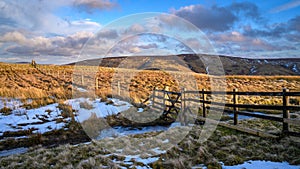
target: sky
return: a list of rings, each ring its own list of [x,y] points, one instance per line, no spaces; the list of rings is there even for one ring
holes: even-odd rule
[[[67,0],[63,1],[33,0],[0,0],[0,62],[27,62],[33,59],[38,63],[61,64],[87,59],[108,56],[156,55],[167,54],[196,53],[205,53],[252,58],[300,58],[300,0],[263,1],[219,0],[146,0]]]

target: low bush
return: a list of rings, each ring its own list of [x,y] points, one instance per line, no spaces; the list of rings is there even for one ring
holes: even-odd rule
[[[80,108],[84,108],[85,109],[90,110],[94,108],[92,104],[91,104],[86,101],[84,102],[80,102]]]
[[[61,110],[61,116],[64,118],[72,117],[73,120],[74,117],[74,113],[73,113],[74,111],[70,105],[62,103],[59,103],[57,107],[57,108]]]
[[[8,115],[12,114],[12,109],[7,107],[2,107],[4,108],[0,109],[0,113],[2,113],[4,115]]]

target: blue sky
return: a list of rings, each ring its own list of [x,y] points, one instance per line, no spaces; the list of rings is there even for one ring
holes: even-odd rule
[[[1,0],[0,5],[0,61],[9,62],[20,62],[35,59],[39,63],[53,63],[60,64],[74,61],[84,51],[86,55],[80,59],[100,57],[110,51],[114,51],[113,55],[174,54],[188,52],[187,48],[182,45],[183,41],[196,52],[201,46],[202,35],[194,34],[195,38],[187,37],[188,31],[182,29],[182,24],[192,24],[204,34],[214,48],[215,54],[254,58],[264,58],[300,57],[300,0],[264,1],[236,1],[182,0],[167,1],[163,0],[122,0],[77,0],[57,1],[35,0]],[[156,12],[168,14],[163,17],[157,16],[160,21],[155,24],[162,25],[156,32],[158,34],[146,34],[150,29],[149,23],[137,20],[133,17],[125,17],[126,16],[145,12]],[[175,36],[180,33],[180,37],[175,37],[162,36],[170,31],[170,26],[177,28],[177,33],[169,33]],[[138,32],[140,37],[126,37]],[[97,40],[86,43],[90,39],[96,36]],[[116,44],[117,40],[124,44]],[[181,20],[183,19],[191,23],[186,23]],[[127,21],[118,19],[124,17]],[[181,38],[181,43],[175,41]],[[153,20],[151,30],[153,33]],[[167,16],[174,19],[166,19]],[[84,46],[88,46],[86,51]]]

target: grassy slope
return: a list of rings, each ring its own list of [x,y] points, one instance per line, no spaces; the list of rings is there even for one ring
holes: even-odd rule
[[[96,59],[88,60],[77,62],[76,65],[85,65],[89,66],[91,65],[105,67],[133,68],[140,69],[149,69],[172,70],[185,71],[189,72],[191,70],[197,73],[206,73],[206,68],[201,60],[205,59],[209,59],[212,55],[198,55],[198,56],[191,54],[184,54],[177,56],[146,56],[124,57],[117,57],[100,59]],[[296,58],[270,59],[255,59],[243,58],[224,56],[219,56],[221,62],[224,69],[224,73],[227,75],[300,75],[300,59]],[[73,63],[70,65],[74,65],[75,63]]]
[[[218,161],[222,161],[228,164],[235,164],[240,163],[244,160],[256,159],[260,159],[276,161],[287,161],[293,164],[299,164],[299,142],[293,141],[293,138],[285,138],[277,140],[269,140],[238,133],[225,129],[219,129],[209,141],[201,145],[194,140],[199,134],[197,129],[176,147],[172,149],[162,156],[158,162],[151,165],[154,167],[161,167],[170,168],[184,166],[190,166],[202,163],[213,166],[219,166]],[[26,98],[55,96],[64,99],[72,97],[70,92],[72,80],[80,85],[80,76],[73,76],[73,66],[38,66],[39,69],[34,69],[27,65],[16,65],[0,64],[1,78],[2,82],[0,88],[0,93],[1,97],[19,97]],[[113,94],[110,82],[120,81],[121,87],[128,86],[130,95],[127,96],[136,102],[141,102],[149,96],[154,87],[162,88],[166,85],[170,86],[172,90],[179,90],[182,85],[191,86],[190,77],[195,78],[198,84],[199,89],[204,88],[209,89],[211,84],[209,77],[205,75],[190,73],[188,74],[175,71],[136,71],[123,69],[99,68],[97,75],[99,82],[99,89],[95,92],[101,96],[105,96]],[[57,148],[32,150],[31,152],[21,155],[6,157],[0,159],[0,165],[13,168],[18,167],[34,166],[38,168],[42,168],[46,166],[53,165],[58,168],[62,166],[77,166],[104,165],[118,167],[111,160],[115,157],[110,156],[106,157],[100,155],[108,153],[96,145],[82,145],[77,147],[67,146],[61,146]],[[226,76],[227,91],[237,87],[241,91],[281,91],[283,87],[288,88],[293,91],[300,91],[300,76],[246,76]],[[84,74],[86,79],[90,76],[90,81],[86,80],[85,84],[81,87],[88,88],[93,88],[94,79],[89,72],[93,68],[84,66],[79,68],[80,74]],[[269,98],[255,98],[264,102]],[[32,163],[32,161],[39,161],[39,163]],[[250,103],[254,100],[248,100]]]
[[[125,157],[129,155],[140,154],[146,153],[153,157],[158,157],[157,161],[148,165],[154,168],[190,168],[198,164],[204,164],[210,168],[221,168],[220,162],[224,162],[227,165],[236,165],[248,160],[259,160],[282,161],[286,161],[292,164],[300,164],[299,158],[300,154],[300,142],[294,138],[268,139],[251,136],[223,128],[218,128],[208,140],[202,143],[197,141],[202,129],[201,126],[196,126],[179,144],[175,145],[165,153],[158,155],[151,155],[151,151],[147,151],[152,147],[142,138],[148,138],[155,143],[160,142],[166,138],[170,139],[170,144],[174,140],[178,141],[177,135],[185,130],[184,128],[174,128],[171,135],[165,135],[165,133],[150,133],[132,137],[100,140],[89,144],[81,144],[77,146],[64,145],[54,148],[47,149],[43,148],[32,148],[28,153],[24,154],[0,158],[0,166],[7,168],[25,168],[29,167],[34,168],[58,168],[64,167],[73,168],[89,168],[100,167],[116,168],[134,166],[145,166],[145,164],[138,162],[133,158],[129,158],[125,163]],[[121,146],[123,153],[119,154],[111,153],[115,150],[119,150]],[[148,156],[141,155],[141,158],[147,158]],[[142,142],[144,146],[139,148]],[[106,150],[109,146],[111,151]],[[163,145],[159,147],[162,149]]]

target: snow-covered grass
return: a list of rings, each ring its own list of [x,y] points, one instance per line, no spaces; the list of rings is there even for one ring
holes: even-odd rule
[[[116,99],[113,98],[109,99],[111,102],[101,102],[101,99],[90,100],[86,98],[77,98],[79,99],[74,99],[68,100],[64,103],[71,105],[73,109],[77,111],[77,115],[76,119],[81,123],[86,120],[90,118],[92,116],[92,112],[96,114],[98,118],[102,118],[107,116],[119,113],[128,109],[132,106],[130,103]],[[94,108],[87,110],[89,109],[87,109],[80,107],[80,103],[84,103],[82,102],[86,102],[92,106]]]
[[[29,110],[22,108],[22,102],[18,100],[11,99],[4,102],[0,102],[0,108],[6,107],[11,109],[11,113],[7,115],[5,114],[0,114],[0,137],[6,131],[14,132],[24,130],[33,130],[33,133],[44,133],[56,129],[60,129],[64,127],[69,121],[70,123],[71,118],[62,116],[62,111],[58,107],[59,103],[56,103]],[[103,102],[99,99],[93,100],[86,98],[79,98],[75,99],[67,100],[62,104],[71,105],[77,114],[76,118],[79,122],[83,122],[91,117],[92,113],[96,113],[98,118],[105,117],[109,115],[116,114],[120,112],[128,109],[132,106],[130,103],[116,99],[108,99],[111,101],[110,104]],[[81,107],[81,103],[86,103],[90,104],[93,108],[88,109]]]
[[[5,131],[16,131],[32,129],[34,133],[44,133],[51,130],[58,129],[62,128],[66,124],[62,121],[60,122],[56,122],[57,119],[64,119],[61,115],[61,111],[57,108],[58,104],[57,103],[53,104],[34,109],[27,110],[24,108],[20,108],[12,110],[12,114],[6,115],[1,114],[0,117],[0,136],[1,134],[2,136]],[[70,120],[71,119],[67,118],[63,120],[66,122]]]
[[[285,162],[275,162],[267,161],[255,160],[252,160],[245,162],[242,164],[230,166],[227,166],[222,163],[222,169],[260,169],[258,168],[265,169],[300,169],[300,165],[290,165],[289,163]],[[199,168],[203,169],[207,169],[207,168],[204,164],[200,164],[192,167],[192,169],[199,169]]]
[[[176,134],[183,132],[187,128],[183,126],[179,127],[174,125],[166,131],[160,132],[153,132],[142,134],[112,138],[105,138],[101,140],[94,140],[91,142],[75,145],[62,145],[58,147],[49,149],[43,148],[33,149],[32,147],[27,153],[4,157],[0,157],[0,164],[4,167],[17,168],[21,166],[33,168],[42,168],[52,165],[53,168],[92,168],[96,166],[104,168],[201,168],[226,168],[230,169],[241,168],[280,168],[295,169],[300,167],[288,164],[299,164],[298,155],[299,145],[289,138],[281,140],[269,140],[243,134],[237,134],[229,130],[222,130],[218,129],[210,139],[204,143],[200,143],[196,141],[197,137],[201,132],[201,126],[194,126],[193,130],[179,143],[176,142]],[[165,144],[172,144],[172,149],[166,149]],[[267,160],[265,161],[250,161],[254,160]],[[281,162],[270,162],[272,161],[283,161]]]
[[[222,165],[222,168],[225,169],[259,169],[257,168],[266,169],[300,169],[300,165],[290,165],[289,163],[285,162],[279,162],[263,161],[257,160],[259,161],[253,161],[252,160],[245,162],[245,163],[233,166],[228,166]]]
[[[20,154],[25,153],[28,151],[28,148],[22,147],[14,149],[0,151],[0,157],[8,156],[16,154]]]

